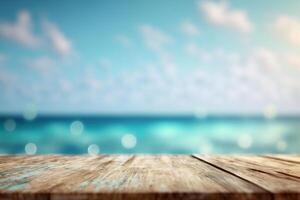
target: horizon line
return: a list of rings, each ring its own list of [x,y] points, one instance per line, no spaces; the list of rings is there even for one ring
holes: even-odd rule
[[[193,118],[197,119],[214,118],[261,118],[269,119],[284,118],[300,118],[300,114],[295,113],[291,114],[292,113],[277,114],[276,116],[270,117],[265,116],[263,113],[238,113],[240,114],[234,113],[219,113],[221,114],[213,113],[202,114],[186,113],[37,113],[36,118],[49,118],[53,117],[58,118],[70,117],[91,118],[147,118]],[[24,118],[24,113],[0,113],[0,118],[5,118],[9,117],[16,118]]]

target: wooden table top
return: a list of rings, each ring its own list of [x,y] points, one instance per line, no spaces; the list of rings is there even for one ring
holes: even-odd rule
[[[70,199],[74,200],[123,199],[140,199],[144,200],[165,199],[185,199],[189,200],[220,199],[240,200],[247,199],[300,199],[300,156],[292,155],[239,156],[214,156],[192,155],[114,155],[80,156],[42,155],[40,156],[0,156],[0,200],[22,199],[31,200],[65,200]]]

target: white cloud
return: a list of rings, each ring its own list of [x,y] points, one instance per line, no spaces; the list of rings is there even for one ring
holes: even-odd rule
[[[56,66],[56,62],[48,57],[44,56],[45,57],[42,57],[34,59],[30,59],[26,60],[26,62],[27,66],[34,70],[40,72],[45,75],[46,74],[52,69]]]
[[[143,36],[145,42],[148,47],[154,51],[156,51],[161,52],[164,47],[169,44],[172,43],[172,38],[168,35],[163,32],[157,28],[154,27],[150,25],[144,25],[140,27],[140,30]]]
[[[93,91],[94,92],[100,90],[102,87],[101,81],[97,79],[89,77],[90,78],[86,78],[85,82],[87,87]]]
[[[18,14],[17,20],[15,23],[11,23],[7,22],[0,23],[0,37],[13,41],[30,48],[36,47],[40,45],[40,39],[36,36],[33,34],[31,17],[29,12],[24,10],[25,11],[20,11]]]
[[[287,63],[291,66],[296,67],[299,69],[300,69],[300,59],[299,55],[295,54],[287,54],[286,56],[285,54],[285,59]]]
[[[205,62],[208,62],[212,60],[212,56],[211,53],[209,53],[205,51],[200,48],[195,44],[193,43],[191,43],[186,45],[185,50],[187,54],[201,60]]]
[[[116,38],[117,41],[123,46],[128,48],[132,46],[132,42],[129,37],[128,37],[125,35],[117,35]]]
[[[87,91],[94,92],[100,90],[102,87],[102,83],[99,78],[95,77],[95,71],[91,68],[87,68],[83,77],[83,80],[84,88],[86,88],[89,90]]]
[[[43,24],[44,31],[46,35],[50,42],[50,44],[55,51],[60,55],[63,56],[67,56],[71,54],[72,52],[72,45],[71,41],[67,38],[55,24],[49,21],[44,20],[42,24]]]
[[[300,46],[300,20],[287,16],[282,15],[277,18],[274,24],[275,29],[279,35],[285,39],[289,42],[294,45]]]
[[[278,55],[277,55],[273,52],[270,50],[263,48],[257,48],[254,53],[253,58],[252,58],[255,63],[264,68],[271,69],[269,70],[274,70],[279,64]]]
[[[195,36],[199,36],[200,32],[197,26],[192,23],[188,21],[186,21],[181,24],[181,28],[182,32],[188,36],[192,36],[191,37]]]
[[[33,25],[31,16],[29,12],[25,10],[18,12],[17,20],[15,23],[5,22],[0,23],[0,38],[2,38],[16,42],[24,46],[31,48],[35,48],[39,47],[40,48],[44,46],[46,42],[40,37],[36,36],[33,32]],[[52,47],[59,55],[64,56],[71,54],[72,50],[72,46],[71,41],[67,38],[65,36],[54,23],[44,20],[42,23],[44,29],[44,33],[49,41],[49,43]]]
[[[250,21],[248,17],[247,12],[242,10],[235,10],[229,7],[229,5],[227,2],[219,1],[221,2],[205,1],[199,3],[199,8],[203,13],[208,22],[217,26],[221,26],[233,29],[243,33],[250,33],[253,29],[253,25]]]
[[[173,43],[173,41],[172,37],[162,31],[158,28],[154,27],[150,25],[144,25],[140,27],[140,28],[144,41],[148,48],[154,52],[156,54],[157,54],[160,60],[160,64],[164,67],[164,73],[168,74],[169,78],[174,78],[176,73],[176,65],[173,61],[172,57],[170,53],[167,49],[168,45]]]
[[[220,104],[222,106],[227,105],[233,105],[233,100],[241,106],[243,105],[253,111],[257,111],[257,109],[262,109],[267,103],[277,103],[283,110],[285,106],[289,108],[297,101],[296,97],[299,93],[300,83],[297,79],[300,75],[300,71],[291,69],[290,66],[300,67],[300,61],[296,54],[287,54],[273,51],[269,49],[257,47],[244,52],[235,53],[219,50],[208,51],[200,48],[194,43],[186,45],[186,52],[191,56],[199,59],[199,62],[194,65],[198,66],[206,72],[204,76],[200,76],[200,80],[195,76],[195,72],[191,72],[188,77],[192,80],[195,80],[195,88],[201,91],[205,87],[209,88],[210,92],[223,97],[224,102]],[[205,99],[203,104],[209,107],[209,103]],[[204,60],[204,58],[214,58]],[[205,63],[202,61],[210,61]],[[191,96],[195,95],[191,93]],[[241,109],[237,111],[243,111]]]
[[[210,64],[217,63],[221,66],[234,65],[238,64],[240,60],[240,55],[236,53],[230,53],[226,52],[222,49],[218,48],[212,51],[208,51],[199,47],[197,44],[193,43],[190,43],[185,46],[185,51],[188,55],[193,57],[197,59],[201,62],[203,62],[206,64]]]

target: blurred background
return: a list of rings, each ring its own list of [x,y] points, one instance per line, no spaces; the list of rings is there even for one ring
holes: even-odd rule
[[[94,155],[100,153],[198,153],[206,154],[215,153],[221,154],[244,153],[300,153],[300,2],[296,0],[283,1],[277,0],[242,0],[238,1],[220,0],[196,0],[184,1],[180,0],[150,1],[129,0],[51,1],[10,0],[0,2],[0,154],[87,154]]]

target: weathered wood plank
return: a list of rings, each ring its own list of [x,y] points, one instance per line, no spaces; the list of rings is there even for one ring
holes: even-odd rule
[[[201,157],[197,158],[190,156],[176,156],[166,155],[148,156],[138,155],[82,156],[26,156],[0,157],[0,199],[30,199],[86,199],[252,199],[272,199],[272,190],[260,183],[253,181],[249,177],[238,174],[231,169],[237,170],[237,168],[227,168],[223,166],[223,163],[232,163],[225,159],[221,159],[221,163],[216,166],[210,163],[215,159],[206,160]],[[277,193],[290,192],[283,196],[298,199],[298,193],[294,186],[298,186],[297,178],[293,177],[288,177],[293,180],[286,180],[287,175],[283,174],[280,180],[283,184],[294,183],[288,189],[282,186],[282,190],[273,190]],[[254,161],[240,159],[241,172],[246,171],[244,162],[256,166],[262,161],[260,159],[267,160],[272,163],[265,166],[274,165],[284,167],[287,165],[284,161],[262,157],[255,157]],[[294,175],[298,169],[291,164],[285,168],[285,172]],[[236,157],[229,157],[227,159],[237,161]],[[259,172],[253,170],[254,175]],[[233,166],[240,166],[234,163]]]
[[[228,198],[235,199],[257,199],[262,196],[269,200],[270,195],[260,188],[248,182],[238,178],[189,156],[116,156],[99,156],[95,157],[83,156],[45,156],[23,157],[12,157],[0,158],[1,163],[0,168],[1,175],[0,182],[0,199],[10,198],[11,199],[24,199],[22,198],[34,199],[38,198],[45,199],[70,199],[71,195],[73,199],[171,199],[176,199],[180,198],[191,199],[224,199]]]
[[[287,155],[289,156],[285,155],[266,155],[263,157],[266,157],[277,160],[290,163],[300,164],[300,154],[299,156],[295,155]]]
[[[221,168],[240,177],[248,180],[271,192],[274,196],[275,199],[300,199],[300,164],[294,161],[290,162],[291,160],[288,156],[277,158],[266,156],[207,156],[195,155],[197,158],[213,165]]]
[[[91,182],[95,184],[93,186],[90,182],[84,190],[90,192],[98,191],[113,192],[151,192],[190,192],[213,193],[246,192],[250,194],[257,192],[264,192],[263,190],[250,183],[246,182],[212,167],[189,156],[135,156],[130,158],[121,166],[116,166],[112,165],[109,170],[105,170],[99,177],[99,179],[93,179]]]

